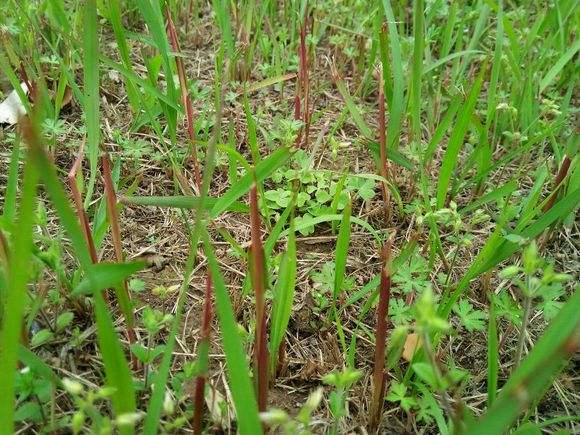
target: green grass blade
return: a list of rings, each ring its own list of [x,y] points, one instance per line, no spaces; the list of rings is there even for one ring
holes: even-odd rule
[[[96,180],[100,143],[99,82],[99,52],[98,29],[97,11],[96,0],[86,0],[84,7],[83,50],[84,92],[84,105],[85,123],[87,134],[87,145],[88,157],[90,168],[90,174],[85,196],[85,208],[90,204]]]
[[[216,202],[212,208],[209,216],[214,219],[229,208],[234,202],[249,191],[254,181],[254,173],[248,171],[244,176],[239,179],[238,182],[231,186]],[[257,183],[260,183],[273,173],[277,169],[287,162],[291,155],[289,148],[285,147],[279,149],[265,159],[261,160],[255,167],[255,179]]]
[[[458,154],[462,147],[464,138],[470,123],[480,92],[482,85],[486,67],[484,66],[472,87],[468,97],[461,110],[450,138],[443,160],[439,176],[437,191],[437,207],[442,208],[445,204],[448,189],[458,158]]]
[[[271,369],[274,369],[278,358],[278,350],[284,338],[292,310],[295,288],[297,259],[296,248],[296,239],[293,220],[290,221],[290,229],[287,246],[279,270],[279,276],[274,291],[274,298],[272,312],[272,319],[270,349],[270,355],[271,359],[270,364]]]
[[[233,36],[232,26],[230,17],[229,2],[226,0],[213,0],[212,3],[217,22],[221,32],[221,37],[226,46],[229,59],[233,59],[235,51],[235,42]]]
[[[425,43],[424,38],[424,4],[423,0],[415,0],[413,7],[413,35],[414,41],[413,62],[412,71],[410,108],[411,114],[411,128],[412,138],[418,149],[420,148],[421,136],[421,83]]]
[[[24,346],[20,344],[18,351],[18,357],[21,362],[43,376],[44,378],[49,380],[57,385],[61,385],[61,380],[56,374],[50,366],[46,363],[38,356],[33,352]]]
[[[360,110],[354,101],[348,90],[345,85],[344,81],[337,77],[334,80],[337,88],[343,99],[355,125],[363,135],[368,138],[373,138],[374,134],[364,120],[362,114]]]
[[[174,105],[178,106],[179,97],[176,89],[173,70],[170,58],[171,51],[165,30],[164,19],[163,15],[161,11],[160,2],[148,0],[137,0],[137,5],[147,25],[154,42],[161,55],[167,88],[167,95],[169,99]],[[168,126],[172,141],[176,141],[177,110],[163,104],[163,109],[167,118]]]
[[[0,385],[0,434],[12,435],[14,427],[15,386],[15,372],[17,368],[18,352],[21,334],[26,292],[30,271],[30,265],[33,236],[33,226],[36,213],[36,191],[39,174],[37,169],[28,159],[25,169],[17,226],[18,230],[14,233],[7,281],[8,286],[0,333],[0,369],[3,379]]]
[[[495,399],[498,385],[499,357],[497,326],[495,304],[495,295],[492,291],[489,296],[489,312],[487,346],[487,361],[488,365],[487,372],[487,404],[488,408],[492,405]]]
[[[456,113],[461,103],[461,95],[455,95],[452,99],[446,112],[436,129],[428,144],[423,156],[423,165],[427,165],[447,132],[452,122],[455,118]]]
[[[194,196],[186,196],[124,196],[120,198],[120,202],[126,204],[161,207],[166,208],[195,209],[199,206],[200,201],[200,197]],[[247,205],[238,201],[230,203],[224,211],[244,213],[248,213],[249,209]],[[213,208],[220,199],[220,198],[207,197],[204,201],[204,209],[209,211]]]
[[[121,18],[121,13],[120,2],[116,0],[109,0],[107,5],[109,14],[108,18],[112,26],[120,56],[124,66],[128,70],[132,70],[132,65],[124,27],[123,26]],[[125,78],[125,83],[127,92],[127,96],[134,114],[140,113],[140,95],[137,88],[132,80],[126,77]]]
[[[99,60],[106,66],[117,71],[128,80],[143,88],[146,93],[156,97],[157,99],[176,111],[181,109],[179,105],[161,92],[148,81],[143,79],[123,65],[116,62],[103,55],[102,55]]]
[[[534,222],[517,234],[521,237],[531,239],[536,237],[556,221],[563,218],[573,211],[580,203],[580,188],[567,195],[558,202],[547,212]],[[481,274],[508,258],[522,247],[518,244],[504,239],[503,243],[496,250],[495,255],[486,262],[482,264],[478,271],[477,275]]]
[[[136,412],[136,400],[131,373],[111,317],[100,292],[96,292],[93,298],[96,318],[98,341],[105,369],[107,385],[115,388],[111,401],[116,415]],[[38,143],[30,143],[32,158],[42,177],[45,189],[49,196],[62,225],[65,229],[69,237],[77,259],[90,282],[92,287],[98,287],[97,282],[92,273],[92,263],[86,242],[76,217],[65,192],[57,176],[54,166]],[[124,434],[130,434],[134,432],[132,427],[125,426],[120,431]]]
[[[554,378],[564,366],[564,362],[580,347],[580,312],[578,308],[580,304],[580,290],[576,290],[551,323],[546,331],[519,367],[509,379],[491,408],[474,424],[467,428],[466,434],[473,435],[483,434],[488,435],[503,434],[515,421],[520,413],[545,393]]]
[[[17,134],[10,157],[10,163],[8,171],[8,178],[4,195],[4,200],[2,217],[7,224],[13,222],[16,209],[18,181],[19,175],[20,149],[20,136]]]
[[[333,294],[334,300],[337,300],[340,295],[345,277],[349,243],[350,243],[351,223],[351,206],[352,208],[350,198],[348,203],[344,209],[343,213],[335,250],[335,276],[333,288],[334,290]]]
[[[318,216],[306,222],[299,224],[295,225],[295,231],[299,231],[325,222],[342,221],[344,215],[338,214],[323,214],[325,215]],[[351,216],[350,219],[351,222],[365,229],[373,236],[376,241],[381,242],[382,240],[376,230],[366,221],[356,217]],[[289,230],[287,229],[280,234],[280,238],[288,235]]]
[[[498,200],[507,196],[511,194],[517,187],[517,182],[514,180],[512,180],[502,186],[501,186],[482,196],[468,205],[460,209],[459,212],[462,214],[468,213],[481,207],[481,206],[490,202]]]
[[[387,151],[387,160],[388,160],[407,169],[412,170],[415,168],[415,163],[412,161],[401,152],[398,149],[392,148]],[[380,161],[380,154],[378,142],[375,140],[369,140],[365,142],[369,149],[373,154],[376,161]]]
[[[384,70],[391,69],[393,76],[393,90],[392,99],[388,101],[389,111],[389,126],[387,134],[387,143],[389,148],[397,148],[401,129],[401,125],[406,105],[404,95],[404,83],[403,62],[401,52],[401,47],[395,18],[390,0],[383,0],[382,3],[388,29],[389,38],[389,45],[391,56],[390,62],[384,55],[387,50],[381,50],[381,60]]]
[[[558,60],[546,74],[540,82],[539,92],[541,93],[553,82],[556,77],[562,70],[565,66],[574,56],[580,49],[580,39],[577,39],[571,47],[569,47],[567,51],[562,54]]]
[[[215,304],[220,326],[228,373],[229,385],[236,410],[238,429],[241,434],[262,434],[262,429],[258,414],[258,409],[246,357],[239,334],[231,302],[212,247],[208,233],[204,233],[204,249],[214,284]]]
[[[143,269],[148,265],[144,262],[133,262],[129,263],[97,263],[90,266],[92,279],[85,278],[77,285],[73,291],[73,295],[83,295],[92,294],[101,290],[112,288],[135,273]],[[97,287],[92,286],[96,283]]]
[[[468,55],[482,53],[480,50],[464,50],[455,52],[433,62],[422,70],[422,75],[424,76],[433,71],[444,65],[453,59]]]

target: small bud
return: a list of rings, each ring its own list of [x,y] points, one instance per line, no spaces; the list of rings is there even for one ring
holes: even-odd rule
[[[83,411],[76,411],[71,420],[71,428],[73,432],[74,435],[78,434],[81,430],[85,420],[85,415]]]
[[[283,410],[279,409],[273,409],[266,412],[260,413],[260,419],[268,425],[279,425],[288,422],[288,415]]]
[[[506,279],[510,278],[514,276],[520,272],[520,268],[519,267],[515,265],[511,265],[502,270],[499,275],[501,279]]]
[[[124,413],[126,414],[121,414],[117,416],[115,420],[115,424],[118,426],[133,426],[142,418],[142,414],[140,413]]]
[[[163,409],[165,414],[168,415],[172,415],[175,411],[175,404],[173,400],[168,392],[166,392],[163,404]]]
[[[64,378],[62,381],[63,386],[65,390],[69,393],[73,395],[78,395],[82,393],[83,389],[83,387],[81,383],[77,381],[73,380],[69,378]]]

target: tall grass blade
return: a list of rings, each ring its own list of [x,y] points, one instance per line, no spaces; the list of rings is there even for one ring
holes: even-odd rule
[[[580,40],[577,39],[566,51],[562,54],[558,60],[546,74],[540,82],[539,91],[541,93],[553,82],[556,77],[562,70],[565,66],[575,55],[580,49]]]
[[[9,254],[9,265],[7,273],[7,287],[5,306],[3,307],[2,324],[0,331],[1,346],[0,351],[0,372],[4,378],[0,384],[0,434],[12,435],[14,427],[15,387],[15,373],[17,368],[18,352],[23,324],[22,323],[26,298],[27,283],[29,278],[33,236],[33,226],[35,217],[37,184],[39,176],[38,169],[28,158],[25,167],[21,198],[17,224],[18,231],[14,232],[12,243],[13,248]],[[31,127],[24,124],[24,131],[27,142],[34,140],[30,131]]]
[[[115,389],[111,397],[114,413],[118,415],[136,412],[136,400],[131,373],[120,342],[115,330],[113,322],[100,292],[96,292],[93,297],[97,328],[98,341],[104,365],[107,384]],[[62,186],[58,179],[55,168],[41,147],[38,140],[31,140],[29,144],[33,162],[38,169],[44,182],[45,189],[49,196],[62,225],[66,230],[77,258],[93,289],[98,287],[97,279],[93,276],[91,265],[92,261],[84,236]],[[132,434],[134,429],[128,425],[119,429],[122,434]]]
[[[350,241],[351,225],[351,215],[352,205],[350,199],[344,209],[343,213],[335,250],[335,277],[333,285],[333,297],[335,301],[339,298],[342,291],[344,281],[346,272],[346,267],[348,255],[348,250]]]
[[[126,32],[122,24],[120,2],[116,0],[109,0],[107,4],[109,13],[108,18],[114,33],[120,57],[123,64],[127,70],[132,71],[132,65],[130,57],[129,48],[127,43]],[[134,114],[139,114],[141,103],[140,104],[141,97],[134,81],[127,77],[125,77],[125,84],[127,92],[127,96]],[[68,24],[68,21],[64,21]]]
[[[564,368],[564,362],[580,349],[580,312],[578,308],[580,304],[580,290],[576,289],[568,301],[561,309],[548,328],[517,370],[508,380],[491,408],[475,423],[468,427],[466,434],[473,435],[484,434],[488,435],[503,434],[514,422],[522,410],[527,409],[529,405],[544,394],[554,378]]]
[[[293,305],[297,270],[296,238],[294,230],[294,221],[291,219],[287,246],[280,265],[279,272],[279,276],[274,291],[274,298],[272,312],[272,319],[270,343],[270,367],[271,373],[275,373],[276,362],[278,361],[278,351],[284,339],[291,314]]]
[[[382,0],[383,10],[385,15],[388,32],[388,38],[391,57],[390,62],[385,55],[387,50],[381,50],[381,60],[384,72],[391,70],[393,75],[393,91],[391,100],[389,102],[389,129],[387,137],[387,141],[389,148],[398,148],[398,142],[400,135],[402,121],[406,104],[404,95],[405,91],[401,46],[395,18],[390,0]]]
[[[416,145],[416,149],[420,149],[421,137],[421,83],[424,53],[424,4],[423,0],[415,0],[413,6],[413,31],[414,45],[411,90],[411,127],[412,139]]]
[[[238,429],[241,434],[262,434],[262,429],[258,415],[258,409],[253,387],[250,379],[246,357],[238,331],[237,325],[229,296],[220,271],[208,234],[204,233],[204,248],[214,285],[216,311],[218,316],[228,373],[228,377],[237,417]]]
[[[210,216],[213,220],[226,210],[237,200],[249,191],[254,182],[259,183],[268,177],[277,169],[287,162],[291,155],[290,149],[285,147],[279,149],[266,158],[260,161],[255,168],[255,181],[253,172],[248,172],[243,176],[222,195],[216,202],[210,212]]]
[[[84,92],[84,105],[85,123],[87,135],[87,143],[90,171],[89,179],[86,191],[84,208],[87,208],[91,201],[97,174],[98,159],[100,144],[100,118],[99,77],[99,49],[98,28],[97,9],[96,0],[87,0],[84,4],[83,52]]]
[[[489,294],[489,317],[488,324],[487,361],[488,365],[487,372],[487,404],[488,408],[492,406],[495,400],[498,386],[499,356],[497,325],[495,301],[495,294],[491,291]]]
[[[8,177],[4,194],[4,198],[2,218],[6,224],[13,222],[16,210],[19,171],[20,155],[21,151],[20,136],[17,134],[10,157],[10,163],[8,171]]]
[[[455,168],[457,164],[459,153],[462,147],[464,138],[471,121],[471,117],[475,109],[482,85],[485,72],[487,68],[484,64],[478,77],[472,86],[468,97],[459,114],[448,144],[442,163],[440,171],[437,189],[437,207],[442,208],[444,207],[449,185]]]

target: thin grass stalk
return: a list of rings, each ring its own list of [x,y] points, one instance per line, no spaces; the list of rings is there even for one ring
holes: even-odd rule
[[[256,322],[254,352],[254,368],[256,372],[258,397],[258,407],[261,412],[266,411],[267,401],[268,377],[268,355],[266,329],[265,292],[266,280],[264,266],[265,263],[263,245],[261,235],[257,188],[255,182],[250,191],[250,216],[251,230],[250,267],[256,301]]]
[[[299,85],[295,96],[294,103],[294,119],[298,121],[302,121],[301,104],[300,91],[301,85]],[[303,126],[299,131],[295,140],[294,145],[295,148],[300,148],[303,132]],[[300,82],[300,76],[299,79]]]
[[[392,234],[382,248],[382,258],[383,266],[381,270],[381,276],[379,292],[379,303],[377,309],[377,322],[375,336],[375,351],[373,375],[373,395],[371,405],[370,422],[369,424],[370,432],[373,433],[377,431],[382,413],[386,384],[385,356],[387,325],[387,320],[390,296],[391,278],[391,255],[393,239]]]
[[[107,209],[116,259],[118,263],[124,262],[124,257],[122,247],[119,219],[117,208],[117,199],[112,178],[109,158],[105,153],[102,157],[102,163],[105,192]],[[131,312],[124,313],[127,326],[127,335],[130,346],[138,342],[134,327],[134,316],[130,303],[131,299],[126,278],[122,284],[122,290],[127,302],[130,304],[128,308]],[[139,368],[139,361],[133,353],[131,353],[131,361],[134,369]]]
[[[390,220],[390,192],[387,184],[389,177],[387,154],[386,124],[384,84],[384,80],[382,70],[378,77],[379,82],[378,105],[379,111],[378,115],[379,133],[379,147],[381,164],[380,171],[380,175],[385,179],[382,183],[382,191],[385,208],[385,214],[387,222]]]
[[[179,55],[175,59],[180,85],[182,103],[186,112],[187,128],[188,136],[191,143],[191,158],[193,162],[194,180],[198,193],[201,185],[201,174],[197,154],[195,137],[192,102],[188,91],[187,80],[183,63],[177,32],[170,13],[169,8],[166,9],[167,31],[168,35],[173,51]]]
[[[300,30],[300,65],[301,87],[303,102],[303,112],[304,132],[304,140],[302,145],[305,149],[308,145],[310,125],[310,111],[309,107],[310,105],[309,98],[310,100],[309,81],[309,72],[308,55],[306,43],[307,21],[307,17],[305,13],[304,22]]]
[[[198,351],[199,373],[196,377],[194,391],[194,403],[193,430],[195,435],[201,435],[202,431],[202,422],[204,407],[204,400],[205,384],[208,373],[208,360],[212,319],[213,315],[213,295],[211,274],[208,269],[206,280],[201,330]]]

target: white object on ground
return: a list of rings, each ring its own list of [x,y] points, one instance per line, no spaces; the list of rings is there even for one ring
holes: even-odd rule
[[[17,123],[20,117],[26,114],[26,110],[16,90],[12,90],[8,95],[6,99],[0,103],[0,124],[8,124],[12,125]],[[28,88],[24,82],[21,83],[21,87],[25,94],[28,94]]]

